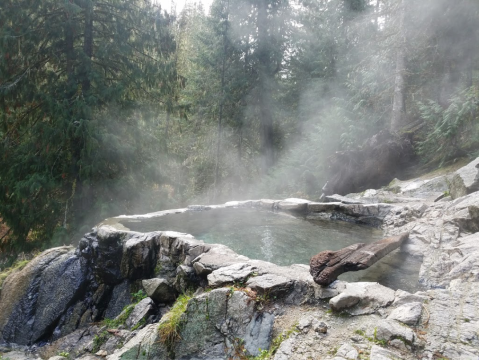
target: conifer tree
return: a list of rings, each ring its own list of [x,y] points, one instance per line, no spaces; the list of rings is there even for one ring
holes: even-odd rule
[[[71,222],[78,224],[84,215],[130,197],[132,176],[141,181],[146,176],[137,176],[147,161],[147,150],[139,139],[135,121],[141,121],[138,104],[159,103],[171,79],[170,49],[161,46],[169,36],[164,17],[158,10],[145,1],[75,0],[61,2],[50,0],[7,0],[3,2],[0,16],[1,52],[0,68],[1,130],[2,135],[0,163],[0,214],[12,230],[17,246],[22,246],[27,235],[39,240],[47,240],[55,229],[66,229]]]

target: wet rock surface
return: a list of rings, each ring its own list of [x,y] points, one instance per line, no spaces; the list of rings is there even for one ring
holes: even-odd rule
[[[66,247],[48,250],[30,262],[24,269],[9,276],[0,295],[0,344],[0,352],[4,358],[32,359],[40,357],[45,360],[66,352],[72,358],[97,359],[157,359],[231,359],[239,352],[257,356],[260,349],[268,348],[273,338],[282,337],[273,359],[411,359],[433,360],[440,358],[466,360],[479,358],[479,192],[474,190],[472,176],[477,168],[474,162],[467,170],[455,172],[467,188],[465,195],[451,200],[446,196],[438,200],[438,193],[444,192],[448,176],[402,182],[394,181],[389,189],[368,190],[363,193],[347,195],[350,200],[334,197],[335,202],[317,203],[296,199],[235,202],[208,208],[251,207],[275,209],[323,219],[341,218],[347,221],[376,223],[382,227],[386,237],[409,232],[409,238],[401,245],[401,251],[423,259],[419,277],[423,290],[414,294],[399,290],[395,291],[375,283],[351,283],[336,281],[326,287],[315,284],[306,265],[284,267],[244,257],[221,245],[208,245],[186,234],[164,231],[142,234],[129,231],[110,219],[82,239],[77,250]],[[180,340],[168,347],[161,342],[158,328],[169,308],[164,297],[142,300],[117,328],[110,328],[102,321],[105,317],[114,318],[132,301],[131,294],[142,288],[141,280],[163,280],[173,301],[177,293],[190,288],[198,290],[181,317]],[[131,217],[137,219],[206,209],[194,208],[168,211]],[[28,345],[48,343],[40,349],[34,346],[22,347],[14,343]]]

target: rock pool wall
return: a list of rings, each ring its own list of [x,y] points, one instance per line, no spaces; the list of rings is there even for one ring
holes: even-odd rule
[[[108,355],[108,359],[215,359],[240,358],[241,353],[256,355],[261,348],[269,347],[272,336],[292,326],[297,330],[283,342],[274,356],[275,360],[319,358],[356,359],[361,357],[377,360],[389,357],[408,359],[479,359],[479,193],[476,188],[479,179],[477,161],[449,176],[406,182],[396,181],[392,189],[372,190],[346,197],[332,196],[327,204],[298,199],[244,201],[215,206],[199,206],[138,216],[108,219],[82,238],[78,248],[64,247],[48,250],[34,259],[22,270],[11,274],[5,281],[0,298],[0,337],[0,352],[9,351],[19,345],[48,344],[35,353],[22,352],[24,358],[48,358],[68,351],[70,357],[90,359]],[[121,225],[120,219],[171,215],[179,212],[230,207],[253,207],[298,213],[311,218],[338,219],[383,227],[387,236],[407,232],[411,235],[401,250],[424,259],[419,278],[426,291],[413,294],[389,289],[375,283],[346,283],[338,281],[325,288],[315,285],[305,265],[283,267],[238,255],[225,246],[206,244],[187,234],[165,231],[138,233],[129,231]],[[159,342],[158,323],[162,323],[175,296],[189,288],[197,291],[189,302],[182,321],[181,341],[167,347]],[[111,329],[100,320],[117,317],[131,301],[131,294],[144,287],[150,297],[140,302],[119,329]],[[335,317],[335,311],[352,317]],[[148,290],[153,283],[159,285],[153,290]],[[448,197],[446,191],[454,195],[455,199]]]

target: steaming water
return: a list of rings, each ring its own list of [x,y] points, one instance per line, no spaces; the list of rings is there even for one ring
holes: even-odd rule
[[[121,220],[122,224],[132,230],[142,232],[164,230],[170,230],[189,233],[207,243],[220,243],[226,245],[238,253],[253,259],[263,260],[285,266],[297,263],[308,264],[311,257],[322,250],[338,250],[351,244],[360,242],[369,243],[382,238],[382,231],[372,228],[339,221],[315,221],[298,218],[286,214],[246,209],[220,209],[222,210],[194,211],[148,219],[137,220],[125,219]],[[351,281],[376,281],[391,288],[416,291],[420,264],[418,260],[396,250],[368,269],[341,275],[340,279]]]

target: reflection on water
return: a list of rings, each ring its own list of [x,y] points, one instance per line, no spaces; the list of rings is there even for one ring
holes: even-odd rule
[[[121,219],[122,224],[134,231],[144,231],[171,230],[189,233],[208,243],[220,243],[228,246],[238,253],[250,258],[268,261],[285,266],[296,263],[307,264],[312,256],[323,250],[337,250],[357,242],[369,243],[382,238],[382,231],[372,228],[339,221],[307,220],[280,213],[247,209],[220,209],[222,210],[194,211],[149,219],[135,220]],[[343,274],[340,279],[351,281],[376,281],[395,289],[400,288],[411,292],[416,290],[420,262],[416,259],[409,257],[397,250],[387,256],[367,270]]]
[[[262,245],[261,247],[262,257],[265,261],[273,262],[273,249],[274,239],[272,235],[271,230],[266,226],[261,237],[261,241]]]

